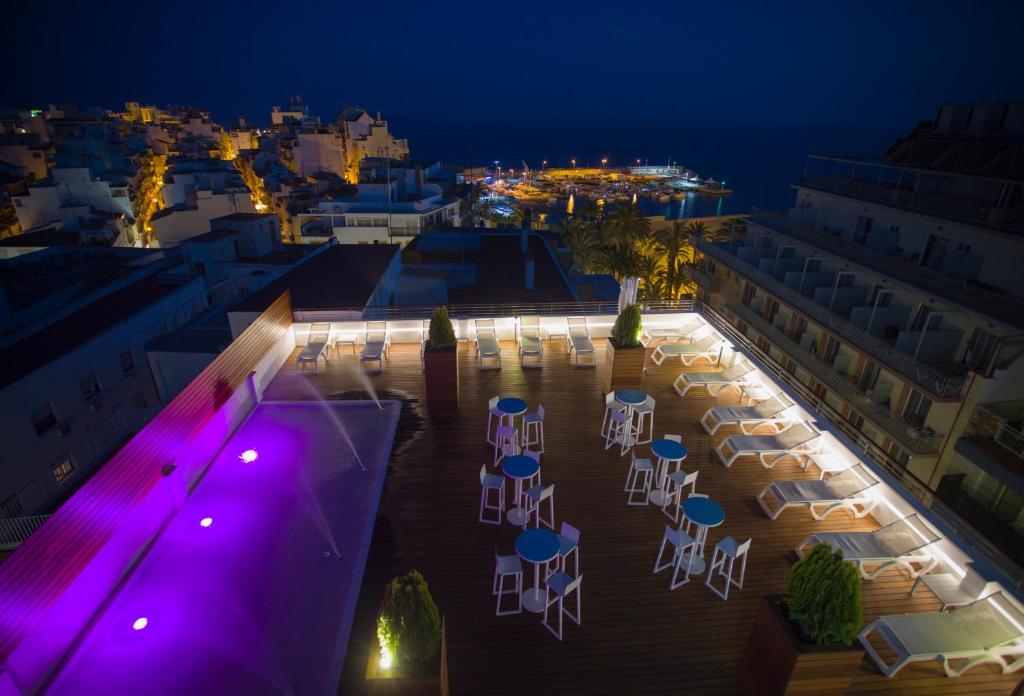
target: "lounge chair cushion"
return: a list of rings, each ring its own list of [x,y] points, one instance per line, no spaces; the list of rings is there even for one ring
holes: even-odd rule
[[[882,617],[885,626],[896,636],[907,652],[913,655],[932,655],[963,652],[967,653],[994,648],[1019,638],[1023,635],[999,610],[993,602],[1002,599],[993,596],[992,601],[983,600],[948,613],[892,615]]]

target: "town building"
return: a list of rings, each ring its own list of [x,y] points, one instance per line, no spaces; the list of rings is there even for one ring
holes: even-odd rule
[[[162,246],[173,246],[190,237],[205,233],[209,228],[211,220],[235,213],[255,213],[255,206],[249,189],[245,183],[242,172],[229,161],[218,159],[196,159],[172,157],[169,162],[164,178],[162,193],[164,207],[151,217],[152,237]]]

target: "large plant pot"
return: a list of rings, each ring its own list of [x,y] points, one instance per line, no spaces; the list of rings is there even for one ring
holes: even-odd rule
[[[638,388],[642,385],[646,350],[643,346],[632,348],[617,348],[609,341],[606,348],[604,366],[602,370],[602,384],[605,392],[628,388]]]
[[[424,372],[427,406],[432,415],[449,415],[454,413],[458,410],[459,400],[459,385],[458,354],[457,350],[432,352],[428,351],[424,353]]]
[[[402,696],[449,696],[447,660],[447,648],[445,627],[442,623],[441,647],[436,657],[427,664],[419,666],[410,672],[404,672],[400,667],[382,671],[379,666],[379,646],[375,636],[372,641],[366,674],[365,689],[367,696],[387,695]]]
[[[766,596],[761,602],[740,669],[740,679],[743,692],[749,696],[779,696],[793,694],[832,696],[846,693],[861,664],[864,652],[856,643],[849,646],[840,644],[824,645],[803,642],[783,612],[781,606],[782,596]]]

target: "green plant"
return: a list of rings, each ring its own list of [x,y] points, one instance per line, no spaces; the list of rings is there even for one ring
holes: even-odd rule
[[[842,552],[822,543],[815,546],[810,554],[796,563],[791,570],[787,579],[786,601],[789,618],[800,623],[817,644],[835,643],[850,644],[860,629],[862,620],[861,585],[859,573],[853,564],[844,561]]]
[[[616,348],[631,348],[639,346],[639,337],[641,329],[641,316],[640,309],[633,303],[624,308],[617,318],[613,327],[611,341]]]
[[[427,349],[433,351],[446,351],[455,350],[457,346],[457,340],[446,307],[438,307],[434,309],[430,320]]]
[[[377,634],[383,656],[393,657],[399,664],[413,665],[427,661],[435,655],[439,648],[441,639],[441,619],[426,582],[418,571],[414,570],[403,576],[394,578],[387,586],[377,624]]]

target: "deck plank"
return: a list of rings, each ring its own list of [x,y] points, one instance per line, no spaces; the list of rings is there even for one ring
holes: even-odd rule
[[[804,511],[788,510],[776,521],[767,520],[753,496],[772,479],[815,476],[787,460],[768,471],[751,458],[724,469],[712,448],[734,429],[723,428],[711,439],[697,422],[709,406],[736,404],[732,395],[713,400],[695,390],[682,400],[670,386],[683,367],[673,359],[656,368],[650,360],[642,388],[656,397],[655,433],[681,433],[690,452],[684,468],[700,470],[697,489],[724,505],[726,522],[709,534],[708,554],[721,537],[753,538],[745,586],[723,602],[698,580],[670,593],[667,574],[650,572],[667,519],[654,508],[627,507],[622,489],[629,461],[603,449],[598,433],[604,410],[598,369],[572,367],[560,341],[546,343],[543,369],[521,369],[514,342],[502,342],[503,370],[481,371],[468,345],[460,344],[461,405],[457,419],[432,423],[420,398],[424,392],[417,345],[395,343],[383,373],[369,378],[381,395],[406,399],[381,503],[339,693],[358,693],[374,633],[374,621],[387,579],[415,567],[423,573],[447,621],[450,681],[455,694],[544,693],[660,693],[725,694],[738,692],[737,671],[761,596],[784,591],[784,579],[795,558],[794,547],[811,532],[870,529],[878,525],[843,512],[817,523]],[[516,529],[478,524],[479,466],[492,458],[484,439],[487,399],[497,394],[523,396],[533,409],[542,402],[547,411],[542,469],[545,482],[555,482],[555,516],[581,529],[583,626],[568,624],[561,644],[545,631],[534,614],[495,618],[491,589],[493,548],[512,554]],[[851,694],[1009,694],[1020,675],[1002,675],[994,666],[982,666],[957,679],[946,678],[936,662],[910,664],[894,679],[886,679],[865,657]],[[351,398],[362,391],[357,359],[343,351],[316,375],[294,369],[294,356],[269,385],[265,399]],[[911,582],[897,570],[864,583],[864,621],[885,613],[937,611],[939,604],[925,587],[908,597]],[[603,357],[604,341],[597,341],[598,365]]]

